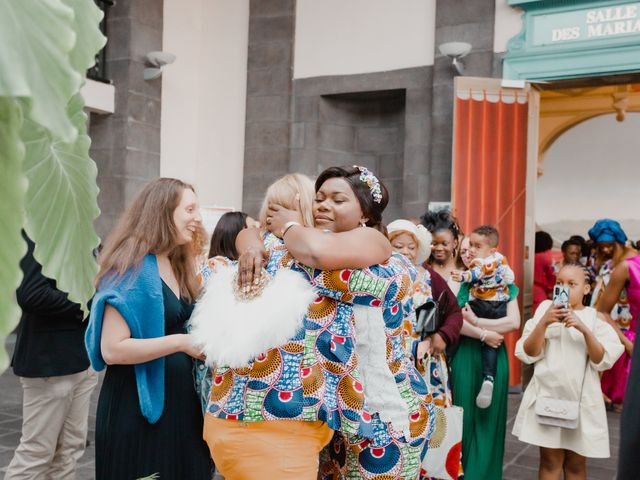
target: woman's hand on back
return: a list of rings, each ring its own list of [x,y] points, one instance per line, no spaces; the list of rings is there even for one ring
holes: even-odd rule
[[[254,283],[258,284],[261,274],[262,268],[267,263],[269,256],[269,252],[263,249],[251,247],[241,254],[238,260],[238,285],[241,290],[247,292]]]

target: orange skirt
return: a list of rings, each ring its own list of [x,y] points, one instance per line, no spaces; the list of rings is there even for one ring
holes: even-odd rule
[[[253,422],[219,419],[207,413],[205,417],[203,437],[208,445],[217,469],[227,480],[252,480],[256,478],[303,480],[316,480],[319,466],[319,453],[330,441],[334,432],[322,421],[302,421],[280,420]]]

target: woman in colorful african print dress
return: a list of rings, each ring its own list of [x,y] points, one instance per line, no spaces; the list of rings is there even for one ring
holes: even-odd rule
[[[432,427],[431,402],[428,402],[426,385],[404,351],[403,321],[408,316],[414,316],[413,309],[404,312],[402,302],[397,302],[398,295],[389,295],[393,292],[390,288],[381,304],[363,296],[354,298],[355,339],[354,344],[364,391],[365,404],[371,415],[372,431],[355,433],[344,429],[335,437],[329,450],[330,461],[322,461],[321,476],[328,478],[338,475],[348,478],[376,478],[383,475],[387,478],[417,478],[420,462],[426,448],[425,440]],[[326,269],[336,268],[349,259],[349,247],[362,251],[362,234],[368,230],[358,226],[380,227],[382,212],[388,200],[386,189],[373,174],[363,167],[331,167],[321,174],[316,181],[316,196],[314,207],[315,230],[293,227],[284,237],[285,244],[293,256],[303,263]],[[414,278],[416,272],[403,256],[393,254],[385,263],[366,269],[382,278],[408,270]],[[272,231],[277,232],[295,218],[295,212],[286,211],[276,206],[270,210]],[[335,257],[318,255],[318,248],[327,248]],[[410,283],[400,288],[410,288]],[[350,237],[355,243],[349,245]]]
[[[376,201],[364,170],[349,167],[345,169],[329,169],[317,182],[318,190],[314,210],[315,225],[327,231],[301,227],[299,212],[274,206],[267,223],[284,238],[286,245],[274,237],[266,238],[270,253],[267,269],[291,268],[303,274],[316,285],[320,296],[310,307],[302,333],[287,345],[285,354],[296,356],[285,365],[299,374],[288,374],[275,382],[269,379],[266,396],[253,392],[255,371],[225,373],[218,383],[241,383],[240,373],[245,375],[246,395],[240,392],[237,405],[220,397],[214,382],[208,417],[228,418],[238,410],[245,422],[267,420],[271,423],[283,418],[311,423],[320,419],[333,430],[344,433],[347,437],[337,437],[332,445],[333,460],[324,466],[332,469],[335,465],[351,478],[367,478],[381,474],[394,478],[416,478],[428,435],[433,427],[432,404],[426,402],[426,386],[406,357],[402,345],[403,302],[410,291],[412,268],[401,256],[390,256],[391,248],[385,237],[372,228],[355,228],[362,223],[372,226],[380,224],[382,207],[387,203],[386,190],[380,206]],[[239,237],[239,249],[250,247],[245,257],[250,267],[261,268],[263,253],[247,231]],[[269,457],[289,453],[289,460],[303,461],[295,446],[300,440],[284,436],[287,448],[273,449],[271,444],[264,453]],[[216,459],[217,439],[211,438],[221,421],[211,418],[210,436],[204,431]],[[337,269],[346,265],[365,269],[332,272],[309,268],[293,260],[292,254],[302,262],[327,270]],[[373,256],[382,257],[384,263],[367,268]],[[248,272],[241,266],[240,275],[245,281]],[[255,457],[261,453],[254,450],[250,453]],[[366,350],[379,353],[371,356]],[[317,473],[317,454],[314,460]],[[275,365],[283,365],[277,358]]]
[[[387,235],[394,250],[406,256],[411,263],[415,265],[418,271],[418,276],[413,288],[413,293],[411,299],[413,308],[417,310],[421,307],[432,302],[439,302],[437,306],[441,323],[421,342],[420,333],[416,331],[416,325],[412,325],[406,322],[404,327],[408,353],[413,359],[420,373],[425,375],[423,363],[423,358],[428,355],[442,358],[443,362],[430,362],[430,373],[425,378],[432,393],[436,404],[452,403],[451,395],[445,400],[445,392],[451,388],[445,389],[441,381],[440,367],[447,364],[444,358],[446,349],[457,344],[462,323],[462,315],[453,294],[442,277],[430,268],[425,269],[421,265],[429,258],[431,250],[431,234],[424,226],[415,224],[408,220],[396,220],[387,225]],[[453,300],[450,305],[449,298]]]
[[[443,278],[430,267],[425,268],[421,265],[430,257],[432,234],[422,225],[417,225],[408,220],[400,219],[387,224],[387,235],[395,252],[403,254],[418,269],[418,275],[413,287],[413,293],[405,308],[415,309],[417,314],[406,318],[404,326],[405,344],[407,352],[425,381],[435,405],[444,406],[453,404],[450,381],[445,384],[442,380],[448,378],[448,368],[445,351],[457,345],[462,323],[462,314],[454,295]],[[418,328],[417,316],[421,308],[433,303],[439,321],[423,340]],[[420,472],[421,480],[430,478],[424,468]],[[411,319],[416,320],[412,325]]]
[[[357,271],[325,272],[308,268],[293,261],[282,241],[271,235],[264,239],[269,250],[267,270],[271,273],[283,268],[291,268],[318,286],[319,297],[310,307],[302,330],[286,344],[266,352],[245,368],[217,367],[205,422],[205,437],[222,473],[228,478],[249,478],[258,469],[266,476],[281,478],[316,478],[318,451],[329,440],[333,430],[362,435],[369,438],[380,432],[382,423],[370,410],[365,400],[364,381],[359,370],[354,320],[360,309],[380,311],[383,306],[387,314],[402,319],[401,302],[408,293],[411,280],[407,274],[409,266],[397,259],[390,260],[383,266]],[[341,258],[326,252],[317,256],[325,262],[334,262],[329,268],[337,268],[336,260],[355,267],[363,267],[389,257],[391,250],[386,239],[372,229],[358,229],[355,236],[343,235],[338,239],[351,255]],[[429,405],[425,404],[424,411],[414,412],[413,421],[406,420],[412,432],[418,432],[414,449],[421,449],[430,425]],[[248,238],[249,265],[261,268],[263,255],[262,239],[256,246],[256,234],[245,231],[239,238],[239,250],[243,251],[243,236]],[[411,383],[404,367],[400,361],[397,378],[413,399]],[[387,467],[389,456],[402,457],[403,451],[392,445],[388,448],[377,449],[375,453],[386,452],[381,459]],[[316,245],[335,247],[330,235],[321,234],[324,243]],[[288,230],[306,230],[302,236],[321,232],[296,225]],[[371,247],[365,252],[353,246],[363,241]],[[294,192],[300,194],[299,203],[303,208],[306,200],[303,192]],[[356,302],[374,304],[378,308],[360,307]],[[246,271],[241,266],[240,277],[246,279]],[[385,350],[384,329],[381,344]],[[371,451],[364,448],[364,456]]]

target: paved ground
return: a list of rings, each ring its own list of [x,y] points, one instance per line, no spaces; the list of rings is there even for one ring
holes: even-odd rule
[[[20,438],[22,390],[16,376],[9,370],[0,376],[0,473],[4,474]],[[520,442],[509,433],[507,433],[504,472],[504,480],[537,480],[538,448]],[[604,460],[588,460],[588,480],[615,480],[619,435],[619,415],[610,412],[608,416],[612,458]],[[99,386],[93,393],[89,422],[89,439],[91,443],[87,449],[78,466],[77,473],[77,480],[88,480],[93,479],[94,457],[95,459],[94,440],[95,412]],[[509,407],[507,431],[511,431],[521,396],[520,394],[511,394],[509,400]],[[14,339],[10,337],[7,346],[12,351]]]

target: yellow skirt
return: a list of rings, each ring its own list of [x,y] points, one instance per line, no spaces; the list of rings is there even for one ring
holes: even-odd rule
[[[227,480],[251,480],[259,478],[288,480],[316,480],[319,466],[319,453],[330,441],[334,432],[323,421],[299,421],[281,420],[254,422],[247,422],[214,418],[210,413],[205,415],[203,438],[208,445],[217,469]]]

